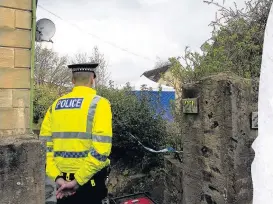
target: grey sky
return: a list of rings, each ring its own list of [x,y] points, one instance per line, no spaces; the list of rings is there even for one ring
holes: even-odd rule
[[[179,56],[187,45],[192,49],[197,50],[205,40],[209,39],[212,28],[207,25],[215,18],[216,7],[212,5],[207,5],[201,0],[76,0],[39,0],[40,5],[63,18],[66,22],[59,19],[38,7],[37,15],[38,19],[43,18],[49,18],[56,24],[57,30],[53,40],[53,49],[63,55],[67,54],[71,56],[78,52],[90,52],[95,45],[98,46],[100,51],[104,53],[109,64],[109,69],[113,80],[117,83],[122,83],[136,79],[145,71],[153,68],[156,61],[156,57],[163,59],[173,56]],[[120,47],[142,56],[138,57],[109,45],[105,41],[113,42]],[[239,7],[243,5],[244,0],[235,0]],[[232,5],[233,0],[226,0],[226,5]],[[82,30],[73,27],[70,23],[75,24]],[[99,36],[99,39],[91,35]]]

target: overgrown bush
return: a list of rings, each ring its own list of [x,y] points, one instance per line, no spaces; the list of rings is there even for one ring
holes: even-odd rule
[[[179,151],[183,150],[183,143],[182,132],[181,123],[176,122],[166,123],[166,131],[167,133],[166,138],[166,142],[168,146],[170,146]]]
[[[150,105],[151,99],[149,96],[149,92],[145,91],[141,92],[141,97],[136,97],[136,95],[132,93],[131,89],[128,87],[122,90],[103,88],[98,90],[99,95],[103,96],[110,100],[112,108],[113,118],[113,141],[112,160],[122,160],[128,165],[134,165],[139,164],[144,170],[162,164],[162,155],[149,152],[139,145],[137,141],[131,136],[131,134],[138,138],[144,145],[151,148],[158,149],[165,147],[165,139],[167,135],[166,123],[158,114],[156,117],[155,110]]]
[[[183,123],[182,119],[183,111],[180,103],[181,99],[180,96],[173,101],[171,101],[171,107],[172,113],[174,120],[173,122],[167,123],[167,134],[168,132],[166,139],[167,144],[172,147],[179,151],[183,150],[183,139],[182,128],[181,124]]]
[[[33,101],[34,109],[33,121],[36,127],[39,129],[43,118],[46,113],[47,110],[54,101],[60,96],[59,93],[58,89],[54,88],[56,87],[51,87],[47,85],[35,85],[34,88],[34,97]]]

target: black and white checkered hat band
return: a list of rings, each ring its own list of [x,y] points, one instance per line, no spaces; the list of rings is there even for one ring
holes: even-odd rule
[[[72,72],[93,72],[96,70],[93,68],[74,68],[73,67]]]

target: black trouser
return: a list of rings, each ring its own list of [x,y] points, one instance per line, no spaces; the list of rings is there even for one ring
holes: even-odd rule
[[[105,182],[109,172],[108,173],[108,168],[104,168],[99,172],[92,177],[91,180],[82,186],[79,187],[79,188],[74,195],[62,198],[62,199],[57,200],[57,204],[101,204],[103,199],[107,197],[108,191]],[[70,179],[68,180],[73,180],[75,175],[71,174],[70,175]],[[63,177],[66,181],[66,174],[65,173]],[[91,185],[94,184],[95,182],[95,185]]]

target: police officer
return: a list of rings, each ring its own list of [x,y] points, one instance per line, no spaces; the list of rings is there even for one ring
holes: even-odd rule
[[[40,138],[47,141],[46,168],[46,174],[52,180],[56,182],[58,188],[56,195],[58,204],[86,204],[99,204],[107,195],[107,189],[105,182],[107,176],[110,163],[108,157],[111,151],[112,143],[112,116],[110,104],[108,100],[97,95],[94,87],[96,75],[95,70],[99,64],[74,64],[68,66],[72,71],[72,81],[75,86],[71,92],[56,100],[48,109],[41,127]]]

